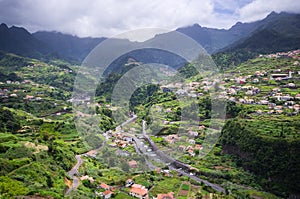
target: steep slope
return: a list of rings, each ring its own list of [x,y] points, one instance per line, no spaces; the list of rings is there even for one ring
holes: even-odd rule
[[[196,24],[192,26],[185,27],[181,28],[178,28],[177,31],[182,33],[192,38],[200,44],[201,44],[206,51],[211,54],[212,53],[227,46],[244,37],[251,33],[255,28],[258,22],[248,23],[243,23],[239,22],[233,26],[229,29],[228,30],[222,29],[218,29],[202,27],[200,25]]]
[[[38,40],[31,35],[26,29],[18,27],[13,26],[9,28],[8,28],[6,24],[1,24],[0,27],[0,50],[3,51],[17,54],[19,55],[31,57],[38,58],[48,54],[52,52],[50,48],[44,43]]]
[[[282,13],[278,14],[273,12],[269,15],[262,21],[257,24],[258,26],[250,35],[228,46],[221,50],[217,53],[213,55],[215,62],[220,66],[224,68],[236,65],[260,54],[277,52],[282,51],[286,51],[300,48],[300,14],[296,14]]]
[[[281,51],[285,51],[295,49],[300,47],[300,14],[293,14],[283,13],[277,14],[272,12],[266,19],[266,23],[263,24],[254,31],[250,36],[235,43],[227,48],[226,47],[226,51],[245,50],[261,53],[269,53]]]
[[[102,37],[100,38],[90,38],[92,37],[79,38],[79,37],[61,33],[57,32],[51,32],[41,31],[39,32],[33,33],[33,36],[37,39],[47,44],[53,50],[59,54],[67,60],[81,62],[88,54],[94,47],[104,40],[106,39]]]

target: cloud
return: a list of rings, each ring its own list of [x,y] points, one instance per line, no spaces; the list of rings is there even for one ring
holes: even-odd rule
[[[299,5],[291,0],[286,0],[290,3],[283,3],[276,0],[269,5],[261,0],[194,0],[130,0],[126,1],[122,0],[50,0],[46,1],[38,0],[0,0],[0,22],[4,22],[10,25],[16,25],[25,27],[32,32],[39,30],[53,30],[73,34],[80,36],[110,36],[134,29],[151,27],[160,28],[171,30],[180,27],[190,25],[197,23],[203,26],[209,27],[228,28],[241,19],[242,21],[261,19],[268,13],[273,10],[295,10]]]
[[[270,12],[274,11],[280,13],[278,12],[283,12],[300,13],[300,5],[299,1],[291,0],[284,0],[286,1],[278,0],[273,0],[268,2],[267,4],[265,0],[256,0],[241,8],[239,11],[240,20],[244,22],[249,22],[258,20],[263,18],[267,16]]]
[[[143,0],[133,0],[129,1],[117,0],[103,0],[99,1],[87,0],[83,1],[79,0],[51,0],[47,1],[33,0],[2,0],[0,3],[0,20],[7,23],[26,26],[30,31],[43,30],[54,30],[76,34],[83,36],[93,35],[93,36],[117,34],[123,31],[135,28],[150,27],[158,27],[170,29],[180,26],[192,24],[196,22],[208,22],[213,14],[213,6],[210,0],[199,1],[195,0],[182,0],[178,1],[168,0],[163,1],[155,0],[151,1]]]

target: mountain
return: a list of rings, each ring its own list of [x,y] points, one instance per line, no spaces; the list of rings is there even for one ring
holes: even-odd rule
[[[8,29],[7,25],[2,23],[0,26],[0,50],[6,52],[14,53],[19,55],[38,58],[49,54],[53,52],[46,44],[32,36],[26,29],[18,27],[13,26],[9,28]]]
[[[257,26],[257,24],[261,22],[244,23],[238,22],[228,30],[224,29],[219,29],[202,27],[198,24],[193,24],[195,25],[179,28],[176,31],[180,32],[190,37],[202,45],[203,48],[210,54],[216,52],[216,51],[225,47],[243,38],[253,31]]]
[[[252,58],[260,54],[272,53],[282,51],[287,51],[296,49],[300,49],[300,14],[291,14],[283,12],[279,13],[271,12],[264,20],[257,22],[256,29],[249,34],[245,37],[229,45],[213,55],[214,60],[218,66],[227,67],[233,66]]]
[[[12,26],[13,27],[9,27],[5,24],[3,22],[0,26],[0,51],[17,54],[18,55],[34,58],[54,58],[61,58],[70,61],[81,62],[92,49],[98,44],[106,38],[92,38],[88,37],[84,38],[80,38],[76,36],[55,32],[46,32],[44,31],[31,34],[25,28]]]
[[[300,41],[299,37],[300,29],[300,20],[299,14],[277,13],[273,12],[264,19],[259,21],[248,23],[244,23],[238,22],[228,30],[202,27],[197,24],[190,26],[179,28],[176,30],[190,37],[202,45],[209,54],[213,54],[219,52],[226,52],[251,51],[252,54],[291,50],[300,46]],[[107,38],[94,38],[88,37],[82,38],[72,35],[55,32],[40,31],[32,34],[23,28],[13,26],[9,28],[4,24],[0,25],[0,50],[30,57],[38,58],[50,56],[54,56],[70,61],[81,62],[96,45]],[[167,36],[172,34],[172,32],[158,35],[151,39],[161,38],[163,35]]]
[[[260,53],[271,53],[281,51],[285,51],[300,48],[300,14],[278,13],[272,12],[261,22],[265,23],[259,23],[260,26],[255,29],[251,34],[244,38],[223,49],[223,51],[227,52],[240,50],[244,50]]]
[[[190,26],[176,29],[180,32],[192,38],[204,47],[208,53],[212,54],[220,51],[224,51],[236,49],[247,49],[253,51],[257,51],[261,53],[265,53],[290,50],[295,48],[299,48],[300,26],[299,14],[292,14],[283,12],[279,13],[271,12],[265,19],[249,23],[243,23],[239,22],[227,30],[202,27],[197,24]]]
[[[47,44],[52,50],[56,52],[63,57],[68,60],[80,62],[84,59],[93,48],[101,42],[107,38],[100,37],[102,38],[93,38],[89,37],[81,38],[67,34],[65,34],[57,32],[52,32],[41,31],[31,34],[37,39]]]

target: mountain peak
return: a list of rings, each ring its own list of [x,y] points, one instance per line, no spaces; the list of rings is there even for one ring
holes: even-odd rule
[[[241,22],[237,22],[237,23],[233,25],[230,29],[236,28],[241,26],[242,25],[244,24]]]
[[[280,14],[274,11],[273,11],[267,15],[267,17],[271,17],[278,16]]]
[[[277,17],[279,17],[292,15],[295,13],[282,12],[278,13],[274,11],[273,10],[270,14],[269,13],[265,19],[273,19]]]
[[[8,29],[8,27],[5,23],[1,23],[0,28],[1,29]]]
[[[191,26],[193,27],[202,28],[198,23],[195,23]]]

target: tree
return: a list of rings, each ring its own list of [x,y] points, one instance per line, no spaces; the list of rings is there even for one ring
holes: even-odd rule
[[[198,191],[195,196],[196,198],[197,199],[202,199],[202,195],[200,191]]]
[[[13,180],[7,177],[1,176],[0,179],[0,198],[13,198],[16,196],[20,196],[25,195],[27,194],[29,190],[28,189],[23,183],[16,180]]]
[[[131,169],[130,168],[127,162],[125,162],[125,161],[121,163],[121,169],[126,172],[127,172]]]

